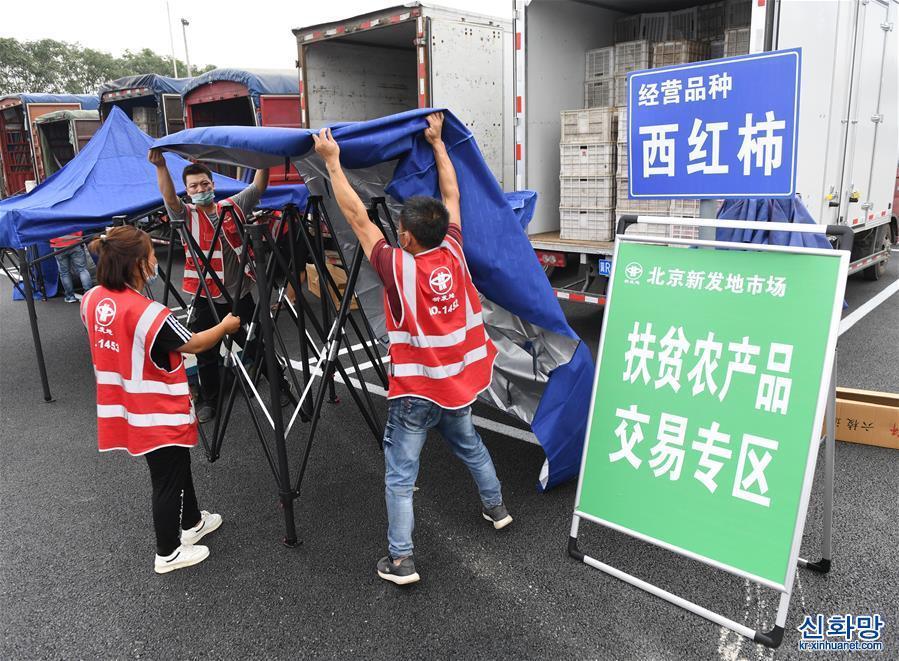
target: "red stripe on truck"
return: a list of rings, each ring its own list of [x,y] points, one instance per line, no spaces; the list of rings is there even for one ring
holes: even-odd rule
[[[515,147],[516,153],[516,160],[522,160],[522,146],[519,142]]]
[[[518,114],[522,113],[523,109],[523,101],[522,96],[518,95],[516,98],[516,110]]]
[[[515,35],[516,43],[516,50],[521,50],[522,46],[522,36],[521,32],[516,32],[516,37]]]

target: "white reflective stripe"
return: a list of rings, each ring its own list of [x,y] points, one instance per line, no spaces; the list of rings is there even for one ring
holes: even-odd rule
[[[487,357],[487,345],[485,344],[469,352],[464,356],[462,361],[452,364],[433,367],[415,363],[392,363],[392,375],[397,378],[416,376],[423,376],[432,379],[442,379],[456,376],[472,363]]]
[[[455,240],[450,237],[446,237],[441,245],[447,247],[460,263],[466,275],[470,277],[468,272],[467,263],[464,257],[464,253],[461,248],[461,247]]]
[[[402,288],[400,293],[405,299],[409,309],[408,310],[411,322],[417,326],[417,297],[418,293],[417,282],[417,271],[415,258],[410,254],[401,250],[402,266]]]
[[[168,310],[158,302],[150,302],[142,314],[136,326],[132,345],[131,366],[132,364],[131,377],[132,380],[140,380],[143,375],[146,356],[146,351],[145,347],[147,334],[150,328],[160,313]]]
[[[87,320],[85,315],[88,309],[88,307],[93,296],[97,289],[97,285],[89,290],[83,295],[80,307],[81,319],[87,329]]]
[[[176,384],[169,384],[157,381],[126,379],[116,372],[100,371],[95,371],[96,379],[98,384],[119,386],[129,393],[143,394],[150,393],[178,396],[189,394],[189,386],[187,382]]]
[[[408,344],[414,347],[423,348],[438,348],[454,346],[464,341],[469,330],[477,328],[482,324],[482,314],[469,314],[466,326],[446,335],[418,335],[414,336],[404,331],[388,331],[388,337],[391,344]]]
[[[123,405],[101,405],[97,404],[97,418],[125,418],[129,425],[137,427],[176,426],[191,424],[195,421],[193,410],[188,414],[169,414],[157,413],[141,414],[129,412]]]

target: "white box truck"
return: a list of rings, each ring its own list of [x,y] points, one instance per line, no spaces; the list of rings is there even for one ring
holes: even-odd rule
[[[864,271],[866,277],[876,279],[884,273],[891,243],[897,242],[897,223],[893,200],[897,154],[897,14],[898,0],[744,0],[744,8],[751,12],[749,52],[802,47],[802,60],[797,191],[818,223],[849,226],[855,234],[851,272]],[[516,189],[530,188],[538,192],[537,210],[528,230],[544,264],[563,264],[573,258],[587,267],[585,288],[598,273],[598,261],[611,255],[611,243],[567,241],[559,239],[559,151],[560,111],[583,107],[585,51],[613,45],[617,18],[647,12],[678,11],[717,3],[645,0],[514,0],[513,60],[515,145],[514,180]],[[584,293],[557,291],[559,297],[585,300]],[[602,303],[602,296],[586,295],[586,301]]]
[[[579,287],[557,287],[559,298],[602,305],[605,297],[587,290],[601,272],[600,261],[611,257],[611,242],[560,240],[560,112],[584,107],[585,52],[614,44],[617,19],[652,11],[652,16],[721,4],[749,21],[750,52],[797,47],[803,48],[797,189],[818,223],[849,226],[855,234],[852,269],[875,279],[884,272],[890,244],[898,239],[893,199],[897,150],[897,0],[718,0],[714,2],[667,0],[509,0],[507,5],[497,0],[485,8],[512,10],[512,21],[414,2],[325,24],[295,29],[300,80],[301,126],[315,128],[331,122],[365,120],[417,107],[447,106],[471,128],[491,169],[506,190],[534,189],[539,194],[535,215],[528,229],[533,246],[547,268],[573,262],[580,264]],[[715,204],[703,204],[704,215],[714,215]]]
[[[417,2],[413,2],[333,22],[294,29],[298,47],[297,65],[300,77],[301,126],[315,129],[334,122],[366,120],[419,107],[449,107],[472,131],[489,166],[506,189],[511,190],[513,152],[511,123],[512,75],[510,56],[512,49],[511,21]]]

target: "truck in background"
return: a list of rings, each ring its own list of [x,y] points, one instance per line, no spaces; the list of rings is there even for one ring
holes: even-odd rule
[[[100,87],[100,116],[105,121],[113,107],[118,105],[139,128],[152,137],[157,138],[182,130],[184,125],[182,94],[191,78],[175,78],[154,74],[145,74],[123,77],[106,83]]]
[[[27,181],[41,182],[44,177],[43,159],[35,122],[38,117],[59,110],[96,110],[100,101],[93,95],[45,94],[32,94],[22,93],[0,97],[0,163],[2,167],[0,194],[5,197],[25,192]]]
[[[512,182],[511,65],[508,56],[512,47],[511,21],[453,9],[441,8],[421,2],[412,2],[339,21],[294,29],[298,48],[297,64],[300,74],[300,119],[302,127],[317,128],[333,122],[366,120],[415,108],[448,107],[470,128],[487,163],[505,190],[512,190]]]
[[[97,110],[59,110],[38,117],[35,121],[37,138],[40,142],[44,178],[49,177],[70,162],[89,141],[100,127],[100,118]]]
[[[185,86],[182,93],[186,128],[225,125],[300,128],[300,100],[296,70],[246,70],[226,68],[218,68],[191,79]],[[271,185],[300,183],[300,177],[293,168],[280,166],[271,169]],[[236,168],[220,166],[221,173],[234,177],[240,176]]]

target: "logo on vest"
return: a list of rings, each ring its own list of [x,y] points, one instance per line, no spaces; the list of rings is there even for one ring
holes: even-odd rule
[[[440,266],[432,271],[429,277],[429,284],[433,292],[438,295],[445,295],[453,288],[453,277],[451,272],[446,266]]]
[[[105,298],[98,304],[95,310],[95,318],[98,325],[106,327],[110,325],[115,318],[116,310],[116,306],[115,301],[110,298]]]

